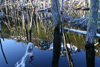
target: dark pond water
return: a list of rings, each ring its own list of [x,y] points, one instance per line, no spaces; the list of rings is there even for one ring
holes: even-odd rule
[[[8,63],[7,65],[6,63],[1,50],[0,51],[0,67],[14,67],[14,66],[16,63],[17,62],[20,60],[21,60],[21,59],[25,53],[27,45],[28,44],[26,44],[22,42],[17,42],[16,40],[10,39],[7,39],[3,40],[5,41],[1,40],[2,42],[3,50],[6,56]],[[40,49],[39,49],[38,45],[34,45],[33,52],[34,59],[30,64],[29,61],[30,60],[28,57],[25,63],[25,66],[28,67],[52,67],[52,56],[53,58],[52,45],[54,43],[51,43],[49,48],[44,50]],[[85,67],[87,66],[86,59],[86,52],[84,50],[80,49],[78,50],[80,51],[75,51],[73,48],[72,52],[73,51],[70,55],[70,58],[68,58],[73,60],[71,61],[73,62],[69,61],[68,60],[67,56],[65,56],[61,54],[59,60],[59,64],[58,62],[59,67],[70,67],[69,64],[70,63],[73,63],[70,65],[73,65],[75,67]],[[95,61],[94,59],[95,67],[100,67],[100,58],[97,56],[95,56]],[[77,48],[75,45],[74,48]],[[43,42],[42,40],[41,42]],[[47,43],[46,45],[48,45]]]

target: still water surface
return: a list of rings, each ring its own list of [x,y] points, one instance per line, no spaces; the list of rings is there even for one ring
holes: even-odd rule
[[[8,63],[7,65],[6,63],[1,50],[0,51],[0,61],[1,59],[0,63],[0,67],[14,67],[14,66],[16,63],[17,62],[22,58],[25,52],[27,46],[28,45],[22,42],[17,42],[16,40],[10,39],[6,39],[3,41],[4,40],[0,40],[2,41],[3,49],[7,59]],[[52,49],[52,44],[50,44],[51,46],[50,48],[45,50],[42,50],[38,48],[38,44],[37,46],[34,46],[33,51],[33,57],[34,55],[33,59],[34,59],[30,64],[29,61],[30,59],[28,58],[26,62],[26,65],[24,66],[29,67],[52,67],[52,58],[53,54],[52,50],[50,50],[51,47]],[[80,49],[80,51],[75,53],[71,55],[72,62],[74,67],[86,67],[86,63],[87,65],[86,60],[86,54],[84,50]],[[69,64],[67,56],[64,56],[64,57],[60,55],[59,62],[59,67],[69,67]],[[95,67],[100,67],[100,58],[97,56],[95,56],[95,62],[94,60],[95,64]]]
[[[6,64],[1,48],[0,47],[0,67],[15,67],[15,64],[19,61],[21,60],[24,55],[26,51],[27,45],[29,44],[25,43],[30,41],[34,44],[33,53],[33,62],[32,60],[29,64],[30,58],[28,57],[25,63],[25,67],[52,67],[53,49],[53,44],[54,26],[52,20],[44,20],[42,19],[47,17],[46,13],[38,13],[37,11],[35,15],[35,10],[32,9],[20,10],[14,7],[11,10],[10,8],[4,9],[7,11],[4,11],[8,18],[9,19],[5,21],[8,23],[8,26],[4,25],[3,23],[1,24],[2,28],[1,31],[5,39],[4,40],[1,40],[3,48],[3,50],[5,54],[8,64]],[[74,49],[70,49],[70,45],[68,43],[67,46],[69,51],[66,52],[66,50],[63,46],[63,42],[61,45],[61,48],[59,61],[58,66],[61,67],[94,67],[100,67],[100,48],[99,43],[95,48],[95,49],[85,50],[85,38],[84,36],[79,34],[69,33],[70,43],[71,41],[72,47]],[[51,16],[51,13],[48,13],[48,16]],[[19,36],[19,38],[18,39],[15,37]],[[65,27],[67,27],[67,24],[65,24]],[[95,50],[95,54],[94,55],[94,50]],[[32,40],[37,39],[34,41]],[[14,35],[15,38],[13,38]],[[58,42],[57,46],[59,44]],[[12,37],[10,37],[11,35]],[[0,46],[1,47],[1,43]]]

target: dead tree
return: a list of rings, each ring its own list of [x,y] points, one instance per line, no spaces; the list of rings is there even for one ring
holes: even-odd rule
[[[26,24],[25,15],[26,17],[26,11],[23,11],[22,14],[22,22],[23,28],[26,34],[27,40],[28,42],[28,32]]]
[[[94,67],[95,65],[94,60],[95,62],[95,57],[94,46],[95,38],[97,34],[96,35],[97,30],[96,32],[97,28],[97,26],[98,14],[99,4],[99,0],[91,0],[90,7],[89,20],[88,19],[87,29],[86,42],[86,46],[85,44],[86,48],[86,57],[87,67]]]
[[[25,7],[25,3],[24,0],[21,0],[21,3],[22,7]]]
[[[62,35],[60,30],[60,26],[62,23],[61,22],[61,18],[60,7],[59,0],[51,0],[52,16],[53,22],[55,26],[54,33],[53,47],[53,56],[52,63],[52,67],[58,67],[59,58],[60,54],[61,44]]]
[[[87,29],[86,42],[86,46],[94,46],[94,45],[96,34],[97,30],[96,32],[97,28],[97,26],[98,14],[99,4],[99,0],[91,0],[90,7],[89,19],[88,20]]]
[[[34,15],[34,11],[32,11],[31,16],[31,18],[29,30],[30,37],[30,41],[31,43],[31,38],[33,37],[31,37],[33,24]]]

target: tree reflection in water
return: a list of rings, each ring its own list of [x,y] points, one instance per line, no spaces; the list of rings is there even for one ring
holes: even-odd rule
[[[59,32],[59,28],[55,28],[54,32],[54,36],[53,47],[53,56],[52,63],[52,67],[58,67],[59,58],[60,54],[60,50],[62,45],[61,44],[62,34],[60,33]],[[70,67],[74,67],[73,63],[73,59],[71,57],[72,52],[73,53],[71,49],[72,47],[70,45],[71,44],[68,44],[67,45],[66,38],[64,35],[64,33],[63,35],[64,41],[63,39],[64,45],[62,46],[64,46],[63,50],[64,49],[62,52],[64,53],[64,50],[66,55],[64,56],[68,56],[67,57],[69,64]],[[71,47],[69,48],[68,49],[68,45]],[[68,40],[69,42],[69,37]],[[76,50],[76,52],[77,52],[77,51]]]
[[[0,22],[0,44],[1,50],[5,59],[6,63],[8,64],[6,57],[4,53],[1,41],[1,37],[3,40],[4,42],[4,40],[1,30],[1,20]]]
[[[41,34],[41,36],[43,36],[42,33],[44,33],[43,31],[45,31],[48,32],[48,34],[50,34],[51,32],[49,32],[47,31],[48,30],[48,27],[47,26],[45,26],[46,24],[44,24],[45,23],[45,21],[40,20],[41,23],[38,23],[37,18],[39,17],[35,15],[35,9],[34,10],[23,10],[23,11],[19,11],[17,9],[10,10],[10,11],[8,10],[9,11],[9,15],[12,16],[12,18],[14,20],[14,26],[16,26],[15,28],[18,26],[20,28],[20,30],[19,29],[11,30],[14,31],[15,33],[18,32],[19,35],[21,40],[22,39],[24,42],[26,42],[25,39],[27,40],[28,43],[30,41],[31,42],[31,40],[33,41],[32,39],[33,39],[33,36],[32,35],[34,31],[36,31],[34,34],[34,39],[35,39],[35,37],[38,38],[38,34],[36,32],[37,32]],[[55,30],[54,30],[54,41],[53,41],[53,48],[55,48],[53,49],[53,59],[52,59],[52,67],[57,67],[58,66],[58,62],[59,62],[60,50],[61,49],[61,39],[62,39],[62,34],[61,33],[59,33],[59,28],[55,28]],[[95,63],[94,63],[95,58],[94,57],[95,56],[95,53],[94,53],[94,48],[86,49],[86,60],[87,60],[87,67],[94,67]],[[65,54],[63,56],[65,55],[65,56],[67,56],[69,64],[70,67],[73,67],[73,59],[71,58],[71,55],[72,53],[71,53],[72,51],[70,51],[70,49],[68,48],[65,49],[65,53],[66,53],[66,55]],[[45,42],[43,42],[43,45],[39,45],[41,47],[41,50],[46,50],[47,49],[50,48],[50,45],[47,45],[47,43],[50,43],[45,41]],[[33,63],[30,62],[34,59],[32,59],[33,57],[30,57],[30,60],[29,63],[30,63],[34,65]],[[48,35],[48,39],[49,39],[49,37],[51,38],[51,36],[50,35]],[[19,18],[14,18],[14,17],[17,17],[17,15],[19,16]],[[3,54],[4,54],[2,47],[1,47],[1,50],[2,50]],[[51,26],[54,26],[52,25],[52,22],[50,22],[51,23]],[[15,20],[18,19],[18,22]],[[17,12],[14,12],[16,10]],[[13,13],[13,16],[11,14]],[[16,13],[17,15],[14,15]],[[48,23],[48,20],[47,20],[47,23]],[[19,23],[19,24],[16,24],[16,23]],[[40,38],[42,40],[42,37]],[[70,38],[70,39],[73,39],[73,38]],[[62,52],[62,55],[64,52]],[[18,14],[17,12],[19,12]],[[45,14],[43,13],[43,15]],[[42,27],[44,28],[42,29]],[[23,32],[21,32],[22,30]],[[46,35],[47,33],[45,33]],[[40,44],[42,44],[41,42]],[[65,45],[64,47],[66,47]],[[42,15],[42,14],[39,14]],[[13,28],[10,28],[13,29]],[[33,28],[33,31],[32,31]],[[39,29],[40,29],[40,32]],[[41,33],[42,30],[42,33]],[[79,41],[82,42],[82,41]],[[42,18],[42,16],[41,17]],[[26,19],[26,18],[28,18]],[[21,20],[19,21],[19,20]],[[33,22],[35,22],[33,23]],[[10,25],[12,25],[10,24]],[[21,24],[19,25],[19,24]],[[17,31],[17,30],[19,30]],[[21,33],[23,33],[21,34]],[[25,34],[23,35],[23,34]],[[4,56],[5,57],[5,55]],[[5,59],[6,60],[6,58]],[[11,12],[12,12],[12,13]],[[14,12],[14,13],[13,12]],[[7,15],[8,15],[8,14]],[[30,18],[30,19],[29,19]],[[32,19],[33,19],[33,20]],[[43,22],[43,23],[42,23]],[[34,26],[33,26],[34,25]],[[23,29],[24,28],[24,29]],[[15,31],[16,30],[16,31]],[[37,31],[38,30],[38,31]],[[52,30],[51,30],[52,31]],[[18,31],[19,31],[19,32]],[[36,37],[37,36],[37,37]],[[32,38],[31,37],[32,37]],[[75,37],[76,38],[76,37]],[[52,40],[52,39],[51,39]],[[77,39],[78,40],[78,39]],[[80,39],[81,40],[81,39]],[[2,45],[1,45],[2,46]],[[6,62],[7,62],[7,61]]]
[[[61,36],[62,36],[60,32],[59,31],[59,27],[56,27],[54,31],[54,35],[53,46],[53,56],[52,63],[52,67],[58,67],[59,58],[60,54],[61,44],[61,38],[62,40]]]
[[[87,67],[95,67],[95,57],[94,46],[92,47],[86,47],[86,59]]]
[[[7,64],[8,64],[7,60],[2,47],[1,38],[0,40],[0,44],[3,55]]]

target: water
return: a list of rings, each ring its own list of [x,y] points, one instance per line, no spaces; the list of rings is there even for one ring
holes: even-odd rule
[[[5,53],[8,63],[7,65],[6,63],[3,56],[2,57],[2,52],[0,52],[0,57],[1,55],[0,59],[2,60],[0,63],[0,67],[14,67],[14,66],[16,63],[17,62],[22,58],[25,52],[27,46],[28,45],[22,42],[16,42],[15,40],[9,39],[5,39],[5,41],[2,41],[3,47],[3,49]],[[33,57],[34,55],[33,60],[30,64],[29,61],[30,60],[29,57],[26,61],[26,67],[51,67],[52,65],[51,66],[52,60],[52,51],[46,50],[41,50],[35,47],[33,49]],[[67,58],[65,57],[60,57],[61,59],[59,60],[63,61],[63,59],[65,63],[61,62],[60,62],[59,66],[67,66],[66,61],[68,64]]]
[[[10,39],[5,39],[4,41],[2,40],[3,49],[7,59],[8,63],[7,65],[6,63],[3,56],[2,52],[0,50],[0,61],[1,59],[0,63],[0,67],[14,67],[14,66],[16,63],[17,62],[22,58],[25,53],[27,46],[28,45],[22,42],[17,42],[16,40]],[[34,46],[33,51],[33,60],[30,64],[29,61],[30,60],[28,57],[25,63],[26,65],[24,66],[29,67],[52,67],[52,62],[53,52],[48,49],[44,50],[38,48],[38,44],[37,46]],[[70,59],[72,59],[73,66],[76,67],[86,67],[87,63],[86,62],[86,52],[84,50],[80,49],[80,51],[73,54]],[[65,56],[66,57],[60,56],[59,61],[59,67],[69,67],[69,65],[68,58]],[[94,60],[95,66],[95,67],[99,67],[100,66],[99,62],[100,64],[100,58],[97,56],[95,56],[95,62]]]
[[[80,34],[70,33],[68,34],[69,36],[70,44],[68,40],[69,39],[66,39],[68,43],[67,42],[67,47],[69,48],[64,47],[63,43],[64,42],[57,38],[60,38],[60,35],[56,32],[55,36],[56,36],[55,42],[57,42],[55,45],[59,46],[59,47],[54,50],[57,50],[60,46],[59,45],[61,41],[61,49],[59,54],[59,51],[57,52],[53,52],[54,30],[54,26],[52,22],[52,20],[42,20],[44,19],[42,18],[47,16],[45,13],[39,13],[33,14],[35,13],[33,9],[32,11],[31,8],[29,8],[25,10],[21,10],[21,8],[19,8],[19,10],[14,7],[11,9],[9,8],[5,9],[6,11],[4,11],[8,18],[6,21],[8,25],[3,25],[5,24],[1,23],[1,31],[4,38],[4,42],[2,39],[1,42],[3,47],[2,47],[8,63],[7,65],[5,59],[1,50],[0,51],[0,67],[14,67],[16,64],[17,62],[17,66],[22,60],[24,55],[25,57],[26,55],[25,59],[26,57],[25,67],[50,67],[54,66],[51,64],[58,64],[58,67],[100,67],[100,56],[99,51],[100,53],[100,48],[99,43],[95,48],[87,49],[85,47],[85,36]],[[26,54],[29,41],[30,42],[34,44],[34,47],[32,47],[31,55]],[[48,13],[48,16],[52,16],[51,15],[51,13]],[[68,25],[65,25],[65,27],[68,27]],[[66,31],[65,34],[67,34],[68,33]],[[29,57],[32,56],[31,59]],[[9,12],[6,12],[7,10]],[[0,46],[1,48],[1,43]],[[70,45],[71,43],[71,47]],[[97,43],[97,40],[96,41]],[[31,60],[31,63],[30,61]]]

